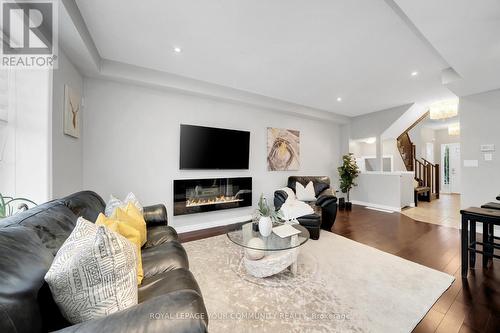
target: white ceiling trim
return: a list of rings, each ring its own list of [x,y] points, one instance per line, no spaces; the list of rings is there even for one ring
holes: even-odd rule
[[[63,49],[66,54],[79,69],[82,73],[89,74],[97,74],[100,68],[101,57],[86,25],[78,7],[74,0],[64,0],[60,2],[59,15],[59,38],[61,42],[59,45]]]
[[[242,104],[280,112],[284,112],[305,118],[329,121],[341,124],[347,124],[349,121],[349,117],[280,100],[236,89],[184,77],[169,73],[104,59],[101,59],[99,74],[96,76],[105,79],[165,89],[197,96],[202,96],[230,102],[236,102]]]

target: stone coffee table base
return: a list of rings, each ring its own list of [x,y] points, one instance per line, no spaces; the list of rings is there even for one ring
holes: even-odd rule
[[[243,263],[248,273],[253,276],[259,278],[268,277],[280,273],[289,267],[293,275],[297,275],[297,259],[299,251],[297,247],[289,250],[275,251],[268,251],[262,259],[256,260],[252,260],[244,256]]]

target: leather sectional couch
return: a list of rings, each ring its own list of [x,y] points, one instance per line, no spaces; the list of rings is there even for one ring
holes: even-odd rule
[[[298,222],[309,231],[311,239],[319,239],[320,229],[331,231],[337,215],[337,198],[330,185],[330,178],[326,176],[290,176],[287,183],[287,187],[293,190],[294,194],[296,191],[296,183],[298,182],[304,186],[306,186],[311,180],[313,183],[316,197],[316,201],[311,203],[315,212],[314,213],[297,218]],[[274,194],[274,205],[276,210],[279,210],[286,200],[288,196],[286,192],[282,190],[277,190]]]
[[[208,318],[201,292],[195,279],[189,270],[188,258],[184,249],[177,239],[177,232],[168,226],[165,205],[157,205],[144,208],[144,215],[147,225],[147,242],[142,249],[142,261],[145,276],[138,292],[139,304],[125,310],[94,320],[71,326],[62,316],[52,297],[50,289],[43,279],[59,248],[74,228],[77,218],[81,216],[90,221],[94,221],[99,213],[104,211],[105,204],[101,197],[94,192],[83,191],[61,199],[52,201],[0,221],[0,333],[45,332],[49,331],[76,332],[207,332]]]

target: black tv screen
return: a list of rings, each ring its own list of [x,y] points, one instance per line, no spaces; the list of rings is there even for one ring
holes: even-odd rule
[[[180,169],[249,169],[249,154],[250,132],[218,128],[189,125],[182,124],[180,130]]]

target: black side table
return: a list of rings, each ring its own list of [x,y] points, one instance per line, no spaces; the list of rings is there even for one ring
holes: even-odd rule
[[[483,267],[486,267],[489,258],[495,258],[500,259],[500,256],[494,254],[494,249],[500,249],[500,244],[497,244],[493,241],[498,238],[490,234],[490,230],[493,230],[494,225],[500,225],[500,210],[474,207],[471,207],[460,211],[462,216],[461,245],[461,274],[463,279],[467,277],[469,263],[471,268],[475,266],[476,253],[481,253],[483,256]],[[476,223],[480,221],[483,225],[483,241],[481,242],[476,241]],[[475,245],[481,245],[484,250],[477,250]]]

